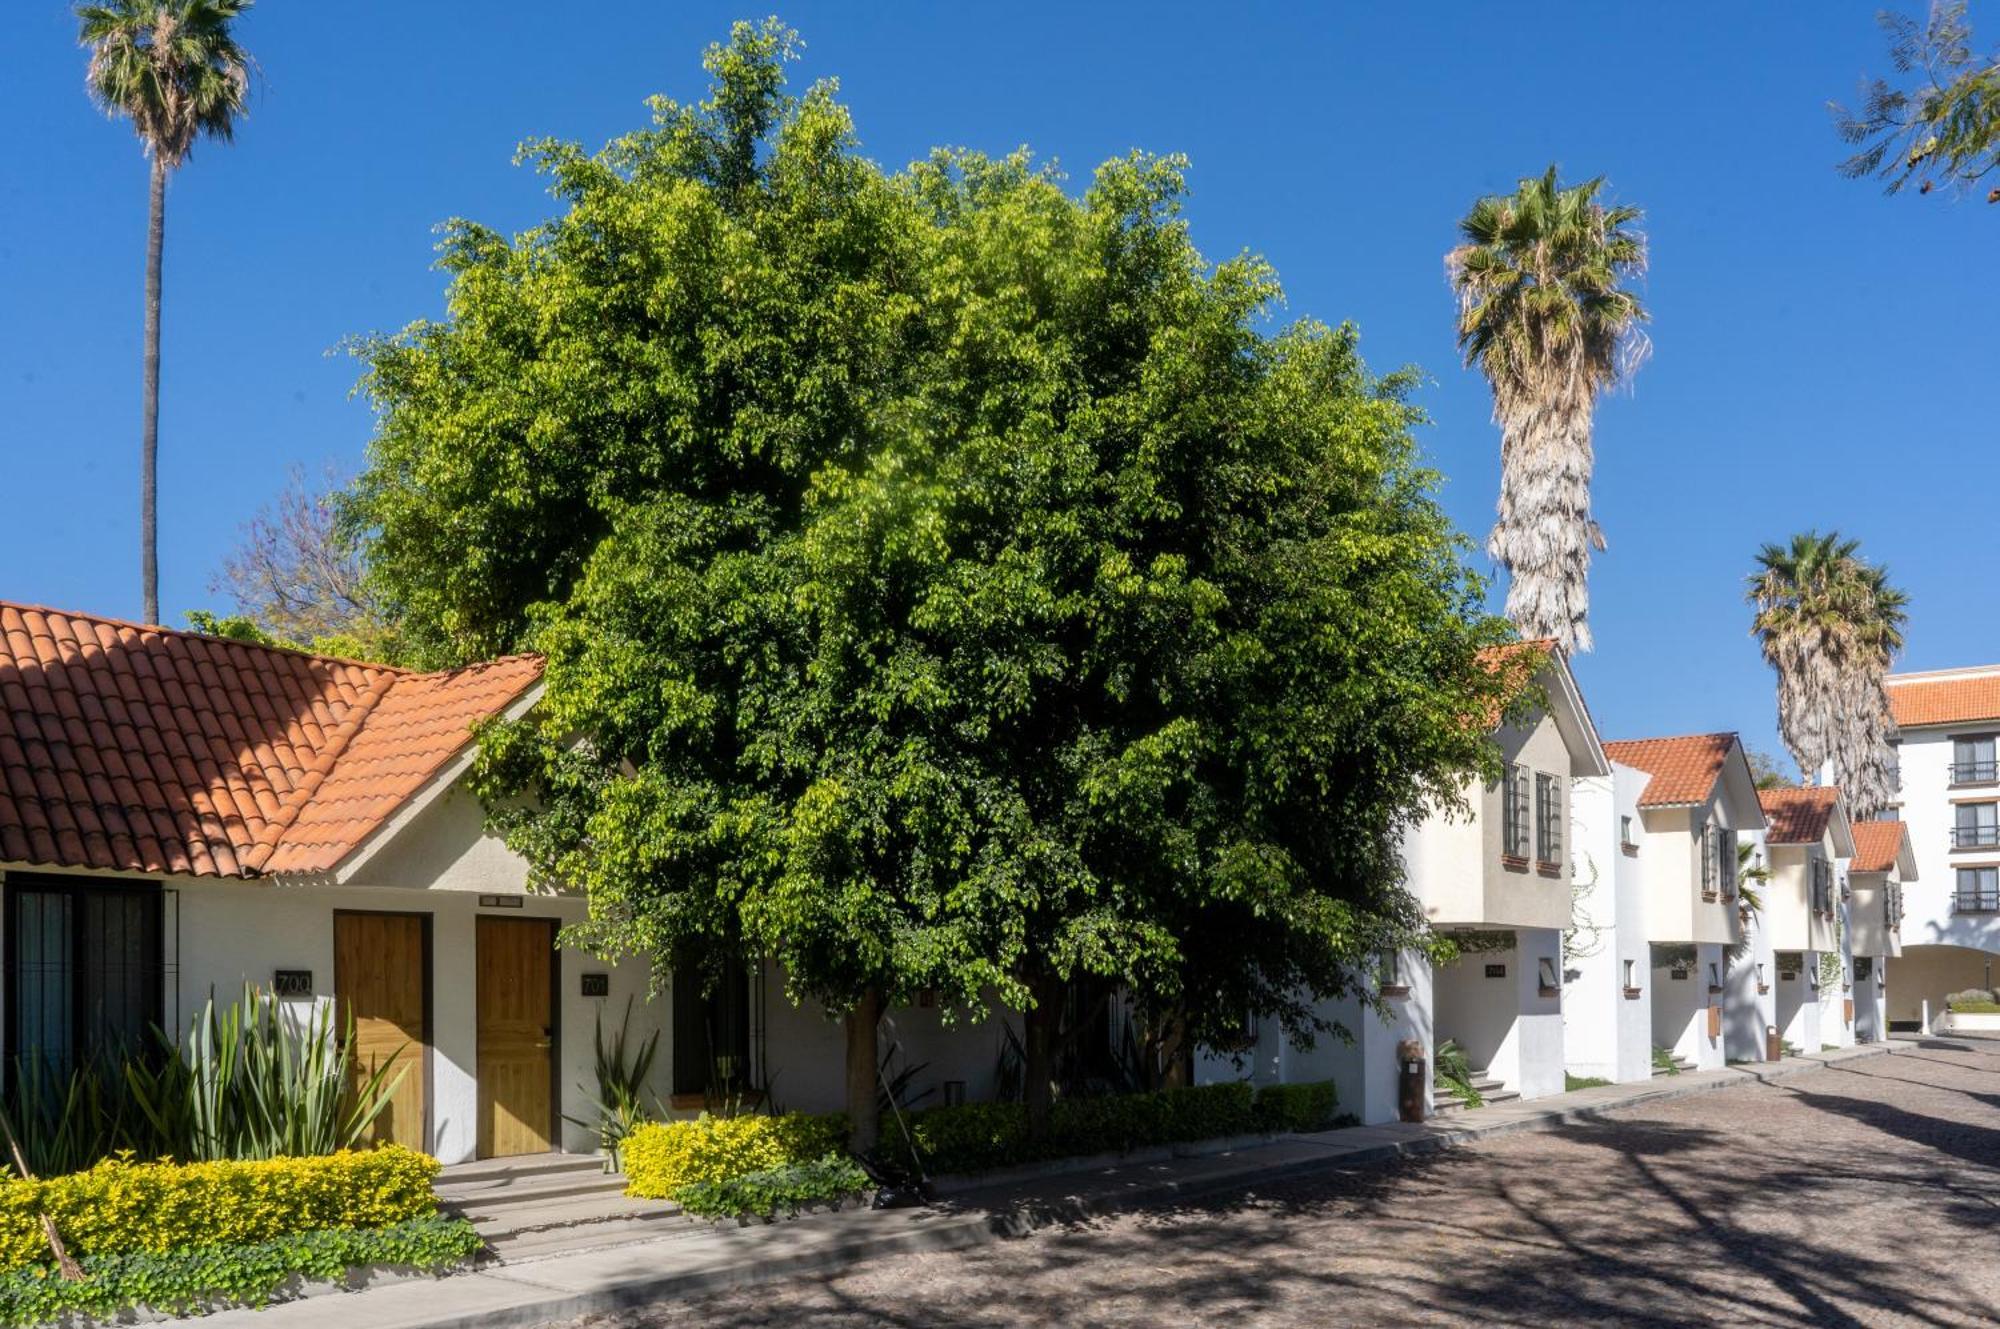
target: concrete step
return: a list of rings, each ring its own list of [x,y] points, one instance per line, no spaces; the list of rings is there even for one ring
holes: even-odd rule
[[[604,1158],[599,1153],[551,1153],[511,1156],[447,1165],[441,1169],[438,1180],[440,1186],[498,1178],[519,1178],[564,1173],[571,1174],[603,1171]]]
[[[653,1223],[680,1215],[680,1206],[669,1201],[641,1200],[616,1194],[560,1199],[537,1206],[517,1206],[480,1214],[466,1214],[480,1235],[490,1244],[530,1234],[552,1233],[607,1226]]]
[[[572,1198],[590,1197],[622,1193],[626,1181],[622,1174],[607,1174],[598,1169],[582,1172],[539,1173],[523,1177],[499,1176],[440,1182],[433,1187],[441,1203],[462,1211],[490,1212],[514,1207],[537,1206]]]
[[[688,1222],[676,1212],[650,1212],[619,1219],[610,1219],[581,1225],[506,1234],[490,1238],[482,1262],[513,1265],[578,1253],[658,1241],[684,1235],[697,1235],[708,1230],[708,1224]]]
[[[1481,1071],[1472,1073],[1471,1082],[1486,1105],[1519,1099],[1518,1092],[1507,1089],[1501,1081],[1486,1072]],[[1450,1088],[1434,1084],[1432,1100],[1433,1114],[1464,1110],[1465,1106]]]

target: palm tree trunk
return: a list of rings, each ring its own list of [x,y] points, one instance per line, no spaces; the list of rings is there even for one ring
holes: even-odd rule
[[[157,541],[157,461],[162,264],[167,166],[156,153],[151,165],[149,234],[145,283],[143,422],[142,428],[141,497],[142,585],[145,623],[159,624]]]

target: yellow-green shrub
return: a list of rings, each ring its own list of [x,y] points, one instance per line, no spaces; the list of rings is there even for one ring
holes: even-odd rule
[[[811,1116],[794,1112],[781,1116],[702,1117],[691,1120],[644,1124],[627,1134],[623,1148],[628,1195],[647,1198],[672,1198],[677,1187],[695,1182],[719,1182],[788,1165],[815,1161],[844,1149],[847,1129],[845,1115]]]
[[[440,1165],[428,1155],[393,1146],[366,1151],[344,1151],[322,1156],[183,1164],[107,1160],[88,1170],[45,1179],[0,1181],[0,1269],[19,1268],[48,1258],[38,1214],[50,1214],[73,1255],[162,1252],[188,1247],[241,1245],[314,1230],[376,1228],[437,1212],[432,1183]]]

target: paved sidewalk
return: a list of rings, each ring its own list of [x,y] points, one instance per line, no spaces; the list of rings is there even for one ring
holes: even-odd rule
[[[445,1278],[385,1283],[357,1292],[316,1296],[259,1311],[228,1311],[203,1321],[216,1329],[490,1329],[547,1324],[675,1296],[839,1267],[876,1255],[967,1247],[1027,1233],[1048,1224],[1116,1213],[1166,1201],[1265,1184],[1320,1169],[1430,1153],[1491,1136],[1556,1128],[1622,1109],[1813,1072],[1831,1063],[1913,1049],[1913,1044],[1878,1044],[1759,1064],[1588,1089],[1526,1102],[1508,1102],[1421,1123],[1350,1128],[1177,1156],[1148,1156],[1064,1171],[1048,1170],[954,1193],[930,1209],[819,1214],[768,1225],[728,1227],[689,1223],[651,1241],[499,1266]]]

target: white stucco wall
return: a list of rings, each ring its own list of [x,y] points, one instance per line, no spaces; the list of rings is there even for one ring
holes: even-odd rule
[[[1626,852],[1621,843],[1621,818],[1630,817],[1638,835],[1637,796],[1649,777],[1642,771],[1614,764],[1611,777],[1579,777],[1572,785],[1573,870],[1580,884],[1574,952],[1565,955],[1566,979],[1563,1006],[1565,1064],[1574,1074],[1625,1083],[1650,1077],[1650,1014],[1645,991],[1651,982],[1643,880],[1636,856]],[[1627,961],[1639,996],[1625,996]]]
[[[531,896],[520,909],[481,909],[476,895],[458,891],[383,887],[340,888],[190,880],[173,883],[179,903],[178,952],[168,941],[170,970],[167,1016],[185,1026],[212,991],[228,999],[247,981],[269,988],[276,968],[310,970],[318,997],[329,1000],[334,992],[334,911],[375,910],[430,915],[432,929],[432,1049],[430,1073],[433,1153],[448,1163],[470,1159],[476,1148],[477,1059],[475,919],[482,913],[508,918],[549,918],[565,924],[583,916],[582,900]],[[667,1026],[667,1002],[646,1000],[648,969],[641,963],[606,964],[566,948],[559,953],[558,1114],[588,1115],[587,1096],[595,1093],[593,1037],[598,1012],[615,1029],[632,997],[634,1038]],[[564,1121],[559,1128],[564,1149],[587,1152],[596,1146],[589,1129]],[[586,972],[608,974],[610,996],[582,998],[579,977]],[[666,1034],[652,1075],[658,1092],[665,1095],[670,1054]]]
[[[1744,945],[1731,957],[1724,1002],[1724,1054],[1728,1062],[1764,1061],[1767,1053],[1767,1032],[1777,1024],[1775,953],[1768,920],[1763,912],[1753,913],[1744,934]],[[1769,863],[1761,831],[1745,834],[1752,847],[1751,868]],[[1762,884],[1760,896],[1768,910],[1768,882]],[[1751,890],[1760,890],[1759,884],[1751,883]]]
[[[1724,1040],[1709,1036],[1709,1006],[1724,1001],[1722,992],[1711,992],[1711,975],[1720,978],[1725,960],[1725,947],[1716,943],[1702,943],[1695,945],[1695,959],[1683,978],[1673,978],[1671,965],[1652,971],[1652,1038],[1654,1046],[1666,1049],[1692,1062],[1697,1069],[1714,1069],[1724,1065]]]
[[[1949,836],[1955,814],[1953,798],[2000,797],[2000,788],[1991,785],[1953,788],[1949,781],[1953,735],[1991,733],[2000,725],[1986,724],[1903,730],[1899,747],[1899,816],[1907,825],[1918,874],[1905,888],[1906,915],[1902,932],[1903,946],[1921,945],[1966,947],[2000,955],[2000,913],[1956,913],[1954,906],[1957,866],[1964,864],[2000,862],[2000,852],[1975,850],[1953,852]]]
[[[1468,952],[1433,975],[1435,1035],[1438,1041],[1453,1040],[1463,1049],[1473,1070],[1483,1070],[1525,1098],[1562,1092],[1564,1063],[1561,984],[1549,995],[1541,994],[1540,961],[1547,959],[1561,977],[1559,929],[1515,929],[1516,946],[1505,950]],[[1497,977],[1487,976],[1489,966],[1501,966],[1505,972]]]

